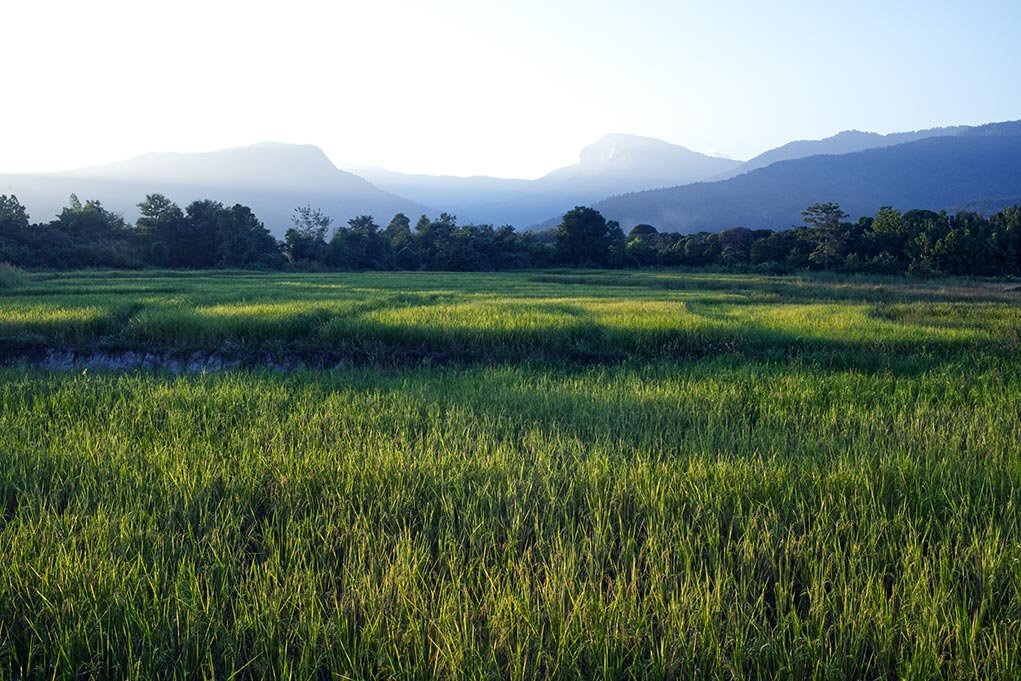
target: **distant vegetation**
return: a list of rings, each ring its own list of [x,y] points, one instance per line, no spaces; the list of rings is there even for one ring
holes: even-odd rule
[[[20,287],[28,282],[28,276],[18,268],[7,263],[0,262],[0,289],[7,289]]]
[[[382,229],[370,215],[359,216],[334,229],[330,218],[311,206],[298,207],[283,241],[277,241],[249,207],[206,200],[192,202],[184,210],[161,194],[151,194],[139,205],[141,216],[133,227],[95,200],[82,202],[74,195],[54,221],[32,225],[26,210],[14,196],[0,196],[0,261],[27,268],[208,268],[475,271],[490,271],[555,266],[621,268],[660,267],[698,267],[778,273],[815,269],[882,274],[1003,276],[1021,274],[1021,206],[1008,207],[990,217],[967,211],[954,215],[926,210],[899,211],[885,206],[874,215],[851,222],[836,203],[816,204],[803,211],[803,225],[782,231],[737,228],[686,235],[661,232],[653,225],[639,224],[625,234],[617,222],[607,220],[595,209],[579,206],[564,214],[557,229],[541,232],[517,232],[511,226],[459,225],[455,217],[445,213],[433,220],[424,215],[415,222],[400,212]]]

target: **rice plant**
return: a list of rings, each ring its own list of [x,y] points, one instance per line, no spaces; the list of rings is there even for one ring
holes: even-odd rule
[[[1021,665],[1021,368],[1016,359],[1018,304],[993,281],[956,288],[890,280],[810,281],[652,273],[630,275],[587,273],[583,284],[531,280],[569,275],[271,275],[240,282],[214,276],[59,275],[0,303],[4,333],[34,333],[45,343],[132,342],[199,347],[221,342],[419,347],[463,350],[465,360],[447,365],[409,361],[361,364],[338,370],[251,370],[175,375],[160,371],[46,372],[24,365],[0,369],[0,677],[435,678],[1017,678]],[[145,315],[180,319],[180,336]]]

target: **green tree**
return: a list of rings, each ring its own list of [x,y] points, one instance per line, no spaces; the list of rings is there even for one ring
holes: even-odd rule
[[[385,269],[389,267],[389,243],[383,238],[373,217],[368,215],[360,215],[348,221],[347,242],[348,256],[353,267],[357,269]]]
[[[410,224],[410,219],[403,213],[397,213],[391,220],[385,229],[384,234],[395,251],[399,250],[412,245],[412,234]]]
[[[158,194],[148,194],[145,199],[137,205],[140,211],[141,216],[135,224],[141,230],[148,230],[173,221],[182,219],[185,215],[178,205],[164,195]]]
[[[202,268],[215,268],[220,260],[220,248],[222,237],[222,226],[226,210],[222,203],[208,199],[192,201],[185,209],[186,217],[183,223],[176,231],[170,246],[170,258],[173,267]]]
[[[249,207],[240,204],[236,204],[223,212],[220,222],[220,242],[218,250],[218,265],[222,267],[242,267],[256,265],[267,267],[279,267],[282,263],[282,256],[273,237]]]
[[[601,266],[607,263],[610,248],[608,226],[604,217],[597,211],[589,207],[577,206],[564,214],[556,230],[556,246],[558,261],[564,264],[578,266]]]
[[[7,237],[14,238],[22,235],[29,226],[29,217],[26,209],[14,195],[0,195],[0,238]]]
[[[305,263],[324,262],[329,249],[326,240],[327,230],[332,222],[331,218],[325,215],[318,209],[314,209],[307,205],[295,209],[292,219],[292,227],[285,232],[284,246],[285,252],[289,260],[294,263]]]
[[[992,217],[991,221],[997,233],[1008,273],[1016,275],[1021,273],[1021,206],[1013,206],[1004,209]]]
[[[442,212],[436,220],[431,220],[425,215],[421,216],[415,227],[415,237],[421,257],[421,264],[427,269],[448,269],[447,261],[453,249],[450,242],[457,227],[456,216]]]
[[[835,203],[816,203],[806,209],[802,214],[805,225],[815,239],[816,247],[811,256],[814,262],[822,262],[824,269],[829,269],[830,261],[838,256],[841,248],[843,237],[842,221],[849,216]]]
[[[614,220],[606,221],[606,254],[605,258],[601,264],[607,266],[617,268],[626,266],[628,253],[627,246],[628,244],[627,239],[618,221]]]
[[[31,264],[32,256],[27,241],[31,240],[31,235],[29,231],[29,217],[25,208],[18,200],[16,196],[0,195],[0,262],[9,262],[23,264]]]
[[[178,253],[188,248],[187,236],[183,231],[185,227],[185,215],[177,204],[161,194],[149,194],[138,206],[141,216],[136,222],[136,228],[144,246],[146,259],[152,264],[160,266],[173,266],[174,253]]]
[[[397,213],[392,219],[384,231],[384,237],[388,240],[393,256],[393,264],[397,269],[406,270],[413,270],[419,267],[419,255],[417,246],[411,230],[410,219],[404,213]]]
[[[655,237],[659,235],[658,230],[653,226],[645,223],[636,225],[628,232],[628,241],[640,237]]]
[[[119,214],[106,210],[98,200],[88,200],[83,204],[75,194],[71,194],[68,206],[63,209],[52,224],[56,228],[81,241],[90,242],[98,242],[122,239],[128,233],[127,226]]]

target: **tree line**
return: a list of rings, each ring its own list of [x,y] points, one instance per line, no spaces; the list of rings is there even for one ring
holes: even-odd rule
[[[684,235],[660,231],[652,225],[638,225],[627,232],[592,208],[580,206],[568,211],[554,230],[518,232],[509,226],[459,224],[454,216],[421,217],[415,222],[400,212],[383,228],[365,214],[334,228],[332,219],[310,206],[298,207],[283,240],[277,241],[249,207],[206,200],[194,201],[183,209],[161,194],[150,194],[139,205],[140,217],[133,226],[97,201],[81,201],[74,195],[54,221],[32,224],[24,206],[13,196],[0,195],[0,261],[27,268],[207,268],[484,271],[541,267],[702,267],[779,273],[803,270],[936,275],[1021,275],[1021,206],[1010,207],[988,217],[972,212],[899,211],[889,207],[852,222],[836,203],[818,203],[803,211],[803,224],[779,231],[736,227],[719,232]]]

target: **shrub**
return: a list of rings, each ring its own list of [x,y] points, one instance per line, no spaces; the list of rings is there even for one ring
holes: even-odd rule
[[[27,285],[29,281],[28,276],[20,269],[6,262],[0,262],[0,289],[9,289],[16,288]]]

